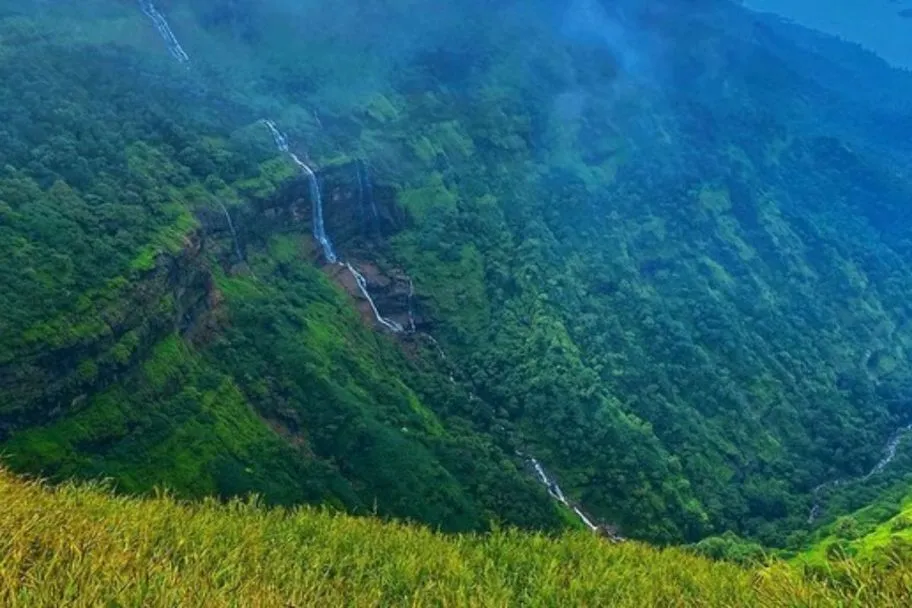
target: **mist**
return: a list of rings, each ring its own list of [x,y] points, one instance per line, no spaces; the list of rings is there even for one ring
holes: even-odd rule
[[[836,2],[821,0],[745,0],[744,4],[752,10],[775,13],[798,23],[859,44],[876,53],[894,65],[912,70],[912,24],[908,17],[909,3],[886,0],[843,0]]]

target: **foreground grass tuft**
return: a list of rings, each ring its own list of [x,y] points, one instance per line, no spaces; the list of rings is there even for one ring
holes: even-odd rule
[[[857,565],[843,569],[833,579],[816,579],[782,563],[753,571],[701,558],[679,549],[657,549],[637,543],[610,545],[588,534],[574,533],[555,539],[507,530],[484,536],[444,536],[421,527],[339,515],[315,509],[267,510],[250,503],[180,503],[168,497],[141,500],[114,496],[98,486],[69,484],[54,488],[0,471],[0,606],[391,606],[734,606],[909,605],[908,578],[901,569],[884,571]]]

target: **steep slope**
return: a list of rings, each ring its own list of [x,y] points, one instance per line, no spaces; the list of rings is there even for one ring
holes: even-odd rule
[[[543,488],[498,446],[459,418],[456,403],[469,400],[465,390],[425,362],[437,353],[417,346],[412,361],[362,321],[351,298],[334,278],[314,267],[307,183],[293,164],[276,156],[265,128],[228,101],[201,91],[197,76],[113,44],[82,41],[78,35],[44,36],[67,21],[68,6],[7,18],[2,70],[8,89],[24,97],[7,99],[0,241],[8,261],[3,276],[0,436],[12,467],[56,476],[112,477],[122,491],[146,491],[159,484],[191,497],[257,492],[273,503],[324,502],[359,512],[415,518],[453,530],[484,529],[495,519],[526,526],[552,528],[562,523]],[[144,25],[142,12],[128,6],[97,25],[99,34]]]
[[[492,521],[554,529],[570,519],[535,482],[532,456],[554,474],[570,502],[636,536],[668,543],[733,530],[777,546],[801,541],[814,505],[824,520],[854,500],[818,502],[820,484],[867,474],[898,429],[909,423],[908,199],[912,188],[899,168],[909,152],[896,94],[910,89],[909,76],[889,71],[854,48],[819,39],[723,2],[455,2],[442,8],[420,0],[375,1],[328,8],[317,3],[176,1],[157,7],[94,0],[83,10],[30,3],[4,14],[3,76],[27,103],[7,97],[0,244],[8,256],[0,321],[0,438],[13,468],[58,476],[113,476],[124,490],[143,491],[162,483],[187,495],[259,493],[276,502],[324,501],[350,510],[413,518],[454,530],[485,529]],[[899,479],[894,466],[871,479],[882,491]],[[865,95],[841,80],[857,73]],[[286,133],[275,141],[263,118]]]
[[[362,141],[398,128],[409,141],[400,156],[425,167],[399,198],[419,226],[392,244],[443,325],[439,331],[450,351],[459,353],[483,399],[499,406],[598,516],[659,539],[734,528],[780,544],[786,532],[807,526],[811,489],[820,483],[870,470],[894,430],[904,424],[907,271],[904,232],[908,186],[867,152],[860,154],[819,133],[827,127],[796,122],[794,91],[812,87],[760,52],[724,32],[729,9],[694,11],[666,4],[636,19],[604,12],[601,26],[648,33],[606,49],[591,31],[573,31],[563,40],[537,31],[534,50],[508,33],[489,57],[510,50],[503,61],[475,64],[463,77],[437,93],[388,98],[395,109],[366,126]],[[660,64],[653,74],[635,73],[639,53]],[[614,77],[618,55],[634,73]],[[399,91],[424,78],[409,73]],[[742,57],[747,68],[726,58]]]

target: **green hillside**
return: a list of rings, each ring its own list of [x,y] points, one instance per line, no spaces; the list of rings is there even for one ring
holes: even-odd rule
[[[729,1],[602,2],[374,0],[337,6],[308,0],[127,2],[92,0],[83,3],[7,2],[0,9],[0,255],[0,452],[10,470],[59,480],[108,478],[117,493],[142,495],[164,487],[183,500],[258,494],[270,506],[323,505],[336,511],[416,522],[450,533],[485,532],[509,526],[547,534],[597,523],[639,540],[717,548],[732,540],[800,553],[848,514],[908,492],[912,454],[900,431],[909,425],[912,267],[909,111],[912,77],[851,46],[749,12]],[[694,561],[694,568],[728,568]]]
[[[838,517],[834,522],[820,528],[807,548],[794,557],[794,562],[814,567],[825,567],[830,560],[848,560],[876,564],[882,567],[898,570],[903,568],[908,560],[912,546],[912,502],[907,495],[898,501],[892,496],[886,494],[858,511]]]

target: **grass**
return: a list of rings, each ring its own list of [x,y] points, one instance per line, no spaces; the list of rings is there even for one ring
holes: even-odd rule
[[[912,560],[912,497],[906,497],[903,505],[898,507],[898,513],[889,505],[876,503],[857,511],[851,515],[840,517],[832,524],[823,528],[822,532],[809,549],[797,556],[796,563],[805,564],[811,567],[825,568],[833,555],[846,556],[852,560],[889,565],[894,567],[902,565]]]
[[[443,536],[422,527],[340,515],[317,509],[265,510],[251,501],[220,504],[215,502],[181,503],[167,496],[139,499],[113,496],[100,485],[64,485],[54,488],[39,482],[24,481],[0,469],[0,605],[11,607],[70,606],[519,606],[908,606],[907,571],[882,571],[860,566],[841,572],[840,581],[811,579],[781,562],[752,571],[698,557],[679,549],[658,549],[633,542],[614,546],[582,531],[557,538],[504,530],[488,535]]]

